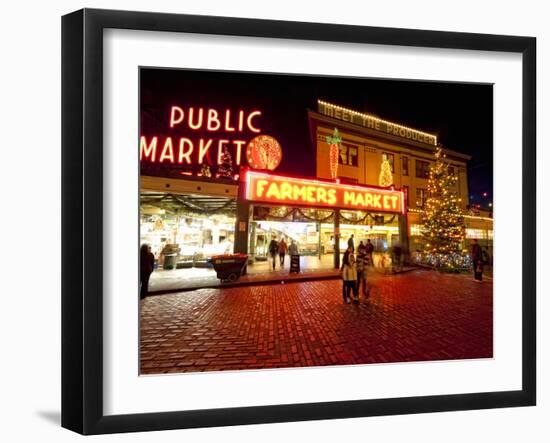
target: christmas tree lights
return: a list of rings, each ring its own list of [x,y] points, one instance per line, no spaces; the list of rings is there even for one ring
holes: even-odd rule
[[[392,185],[393,183],[393,178],[391,170],[391,166],[388,160],[384,159],[382,162],[381,166],[381,170],[379,176],[379,186],[384,187],[388,187]]]
[[[342,139],[339,135],[338,129],[335,128],[332,136],[327,136],[326,139],[327,144],[329,144],[329,162],[331,177],[332,179],[336,179],[338,176],[338,160],[340,148],[340,144]]]
[[[455,261],[449,259],[459,251],[464,238],[465,229],[463,216],[461,208],[461,201],[455,189],[458,178],[455,174],[449,174],[449,166],[442,151],[441,147],[437,147],[435,154],[436,161],[430,167],[427,189],[427,197],[424,210],[422,215],[423,233],[425,244],[425,252],[432,257],[433,266],[437,268],[447,267],[455,268]]]
[[[227,149],[224,149],[221,159],[221,163],[218,168],[218,175],[222,177],[232,177],[234,172],[233,171],[233,166],[232,159],[231,155]]]

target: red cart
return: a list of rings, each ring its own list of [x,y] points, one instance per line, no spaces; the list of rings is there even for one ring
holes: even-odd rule
[[[228,254],[213,256],[210,260],[217,274],[217,277],[223,282],[233,282],[239,279],[240,276],[245,274],[248,260],[248,254]]]

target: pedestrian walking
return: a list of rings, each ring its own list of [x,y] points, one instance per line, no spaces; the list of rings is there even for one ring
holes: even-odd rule
[[[361,240],[358,246],[357,251],[358,256],[361,255],[366,255],[366,246],[362,240]]]
[[[298,247],[294,240],[292,238],[288,251],[291,256],[295,255],[299,255],[298,248]]]
[[[367,257],[368,261],[368,265],[374,267],[373,255],[374,247],[370,239],[367,239],[367,242],[365,246],[366,248]]]
[[[367,270],[368,260],[365,245],[361,242],[358,247],[358,251],[356,263],[357,277],[357,286],[356,290],[357,294],[362,293],[366,299],[369,295],[369,289],[367,279]],[[362,286],[362,291],[360,290]]]
[[[275,236],[273,236],[268,248],[270,256],[271,256],[272,264],[272,269],[275,270],[276,258],[278,251],[279,245],[277,241]]]
[[[342,272],[343,286],[343,296],[344,302],[348,304],[351,303],[351,297],[353,294],[354,301],[357,302],[358,300],[357,285],[357,277],[356,262],[352,247],[348,247],[343,257],[343,263],[341,268]]]
[[[393,246],[392,251],[392,263],[395,270],[401,270],[401,262],[402,250],[401,245],[397,244]]]
[[[352,234],[348,240],[348,248],[352,248],[351,249],[353,253],[355,251],[354,242],[354,235]]]
[[[154,265],[155,259],[153,254],[151,251],[151,247],[147,244],[143,244],[140,249],[140,299],[143,299],[147,296],[148,292],[149,279],[154,269]]]
[[[472,243],[471,252],[471,257],[474,274],[474,281],[478,282],[482,282],[483,263],[481,247],[478,245],[477,239],[473,239]]]
[[[278,248],[280,263],[281,268],[285,267],[284,266],[284,262],[286,253],[288,249],[288,247],[283,237],[281,240],[278,245]]]

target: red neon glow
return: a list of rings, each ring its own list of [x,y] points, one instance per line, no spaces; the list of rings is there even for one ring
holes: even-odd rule
[[[179,144],[179,149],[178,162],[183,165],[184,161],[188,164],[192,164],[191,155],[193,152],[193,143],[187,138],[181,137]]]
[[[225,130],[229,132],[231,132],[235,131],[235,128],[230,126],[230,115],[231,111],[230,110],[226,110],[225,113]]]
[[[204,139],[200,139],[199,148],[198,162],[199,164],[203,164],[204,160],[204,158],[207,154],[212,144],[212,139],[208,139],[208,140],[205,144]]]
[[[247,119],[247,124],[250,130],[254,132],[259,133],[260,131],[260,129],[253,126],[252,121],[255,116],[259,116],[261,115],[261,111],[255,111],[251,113],[250,113]]]
[[[336,207],[349,209],[370,210],[379,212],[404,213],[405,209],[404,191],[361,186],[326,182],[315,180],[292,178],[249,171],[245,174],[246,186],[246,199],[253,201],[323,207]]]
[[[188,125],[191,129],[196,130],[200,129],[202,127],[203,121],[203,109],[201,108],[198,109],[198,118],[196,122],[195,123],[193,122],[194,112],[194,108],[190,106],[189,111],[189,120]]]
[[[244,111],[242,110],[240,110],[238,114],[238,130],[241,131],[243,130],[244,116]]]
[[[234,140],[233,143],[235,145],[236,149],[236,161],[235,161],[237,165],[240,165],[241,163],[242,148],[243,146],[246,142],[242,140]]]
[[[158,140],[156,136],[152,138],[150,143],[148,144],[145,136],[140,136],[140,161],[146,159],[154,163],[156,159],[156,152]]]
[[[248,164],[255,169],[274,170],[280,163],[282,159],[282,149],[278,141],[273,137],[265,135],[260,135],[251,140],[248,144],[246,153]]]
[[[205,129],[209,131],[241,132],[245,131],[245,119],[246,121],[246,129],[252,132],[258,133],[262,130],[255,124],[255,120],[263,114],[260,110],[255,110],[247,114],[244,110],[233,111],[230,109],[219,111],[215,108],[189,107],[186,114],[185,108],[173,104],[170,108],[169,127],[173,128],[177,126],[187,127],[193,130],[198,130]]]
[[[181,123],[183,121],[184,117],[184,113],[183,109],[177,106],[172,106],[171,110],[170,119],[170,127],[172,128],[177,124]]]
[[[218,166],[222,164],[222,156],[224,151],[225,145],[230,141],[226,140],[219,140],[218,143],[217,162]]]
[[[161,163],[165,161],[165,160],[169,160],[172,163],[174,163],[174,152],[173,147],[172,138],[168,137],[165,142],[159,161]]]
[[[207,128],[209,131],[216,131],[220,129],[221,125],[221,123],[218,117],[218,112],[214,109],[209,109],[208,111]]]

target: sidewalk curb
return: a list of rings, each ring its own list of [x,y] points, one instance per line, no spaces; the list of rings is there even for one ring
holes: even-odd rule
[[[203,289],[220,289],[241,287],[270,285],[283,284],[289,284],[310,281],[317,281],[341,279],[340,273],[333,273],[335,274],[315,275],[307,276],[305,275],[297,277],[285,278],[285,275],[280,278],[272,278],[264,280],[248,281],[237,281],[232,283],[228,283],[212,285],[206,285],[194,287],[167,289],[163,289],[149,292],[147,297],[173,293],[188,292]],[[390,276],[402,274],[423,269],[417,267],[396,272],[384,273],[386,272],[373,271],[382,275]]]
[[[173,293],[194,291],[201,289],[220,289],[240,287],[269,285],[280,284],[288,284],[309,281],[316,281],[338,279],[342,278],[338,273],[333,275],[302,276],[301,277],[285,278],[270,279],[254,281],[239,281],[231,283],[227,283],[214,285],[207,285],[196,287],[192,287],[176,289],[168,289],[148,292],[148,296],[153,296]]]

